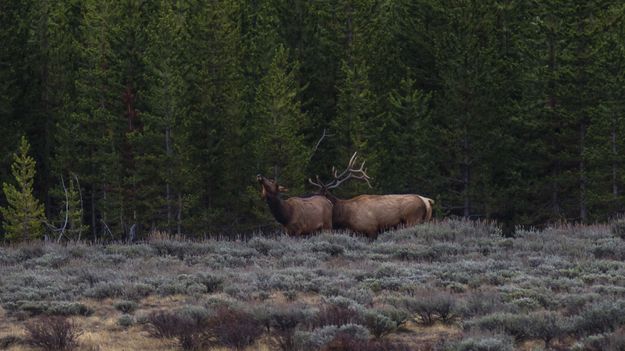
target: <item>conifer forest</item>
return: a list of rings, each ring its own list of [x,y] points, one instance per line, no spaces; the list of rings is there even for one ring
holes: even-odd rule
[[[625,4],[619,0],[361,0],[355,1],[249,0],[109,1],[93,0],[0,0],[0,170],[2,221],[20,214],[9,206],[15,200],[45,223],[30,223],[32,233],[50,234],[63,225],[67,237],[91,240],[140,238],[155,232],[201,237],[217,234],[225,236],[279,228],[261,198],[256,173],[271,177],[289,189],[287,197],[315,193],[307,178],[329,179],[333,166],[342,167],[356,150],[366,163],[372,186],[353,180],[335,192],[345,198],[360,194],[420,194],[435,200],[434,216],[498,221],[508,228],[565,222],[602,223],[617,217],[625,208]],[[4,225],[0,237],[12,240],[10,225]],[[30,198],[17,189],[32,189]]]

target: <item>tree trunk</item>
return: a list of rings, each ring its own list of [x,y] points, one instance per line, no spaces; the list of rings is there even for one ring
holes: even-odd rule
[[[167,217],[167,233],[171,235],[171,221],[172,217],[171,200],[171,191],[169,182],[171,178],[171,169],[170,165],[167,165],[168,169],[168,176],[166,180],[166,195]],[[167,161],[170,161],[171,152],[170,135],[170,129],[171,128],[167,127],[165,133],[165,139],[166,149]]]
[[[90,191],[91,199],[91,225],[94,242],[97,238],[96,215],[95,202],[95,197],[96,199],[94,186],[92,183]]]
[[[611,134],[612,154],[612,193],[615,199],[619,194],[617,179],[617,141],[616,136],[617,138],[616,125],[616,118],[613,117],[613,121]]]
[[[551,193],[552,213],[555,218],[559,218],[561,214],[560,200],[559,195],[559,184],[558,179],[561,172],[561,165],[558,153],[560,146],[556,140],[557,132],[562,130],[562,123],[556,111],[557,103],[555,96],[555,82],[552,77],[548,82],[548,87],[547,108],[557,120],[554,128],[556,131],[553,136],[552,141],[554,146],[551,151],[555,154],[555,158],[553,161],[551,187]],[[549,38],[548,42],[549,48],[549,60],[548,64],[550,76],[553,77],[556,66],[556,44],[554,38]]]
[[[463,214],[465,218],[469,217],[471,212],[470,193],[470,174],[471,168],[470,161],[469,140],[467,127],[465,124],[463,139],[463,166],[462,172],[463,194],[464,201],[463,208]]]
[[[178,204],[177,223],[177,234],[180,235],[181,235],[181,225],[182,207],[182,197],[180,193],[178,195]]]
[[[587,221],[587,215],[586,192],[586,186],[585,163],[584,156],[585,144],[586,126],[584,121],[580,125],[580,157],[579,166],[580,176],[579,180],[580,202],[580,219],[583,223]]]

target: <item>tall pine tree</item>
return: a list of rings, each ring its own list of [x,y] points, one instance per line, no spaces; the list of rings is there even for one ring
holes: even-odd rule
[[[3,219],[3,228],[5,232],[5,238],[11,241],[24,241],[38,239],[43,237],[44,231],[43,225],[46,220],[43,207],[33,193],[33,187],[36,170],[35,160],[29,155],[30,147],[26,137],[22,136],[18,152],[13,155],[14,160],[11,170],[17,186],[9,183],[3,183],[3,191],[6,197],[8,206],[0,209]]]

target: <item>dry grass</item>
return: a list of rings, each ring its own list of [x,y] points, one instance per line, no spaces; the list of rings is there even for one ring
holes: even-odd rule
[[[410,346],[416,350],[426,350],[433,349],[434,346],[442,340],[449,340],[457,337],[463,332],[458,326],[451,324],[436,323],[430,326],[426,326],[410,321],[408,321],[398,332],[390,335],[389,338]]]
[[[91,300],[81,301],[86,305],[94,309],[94,314],[88,317],[76,317],[72,318],[83,332],[79,339],[79,350],[92,351],[153,351],[180,350],[175,339],[159,339],[151,337],[142,325],[137,325],[127,328],[120,327],[117,323],[120,313],[114,309],[113,304],[114,300],[106,299],[101,301]],[[183,305],[188,302],[189,296],[176,295],[165,297],[151,296],[141,301],[139,311],[146,312],[158,309],[174,309]],[[21,338],[25,337],[24,325],[26,321],[20,321],[7,317],[5,311],[0,307],[0,338],[7,336],[17,336]],[[247,350],[271,351],[265,339],[256,344],[251,346]],[[25,345],[14,345],[5,350],[14,351],[34,351],[38,349]],[[213,350],[222,351],[230,350],[226,348],[216,348]],[[276,299],[282,299],[281,294],[275,294]]]

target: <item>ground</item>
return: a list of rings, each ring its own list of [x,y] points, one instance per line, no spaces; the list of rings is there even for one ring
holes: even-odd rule
[[[389,232],[372,241],[342,233],[327,233],[303,239],[259,234],[244,240],[211,239],[180,240],[157,236],[138,244],[34,243],[0,247],[0,349],[32,350],[24,326],[46,315],[62,315],[71,319],[82,333],[78,340],[80,350],[174,350],[183,347],[177,337],[154,337],[154,311],[164,311],[184,322],[192,318],[200,336],[212,342],[211,349],[228,350],[227,329],[204,326],[220,326],[249,322],[263,327],[252,339],[246,350],[275,350],[280,331],[276,323],[288,317],[295,321],[291,328],[297,350],[328,349],[339,335],[346,335],[359,348],[365,343],[409,350],[542,350],[547,339],[549,349],[608,350],[625,346],[625,315],[625,244],[610,225],[552,227],[542,230],[518,229],[512,237],[504,237],[496,223],[447,220]],[[233,310],[241,313],[236,323],[228,319]],[[380,327],[382,337],[374,337]],[[134,306],[125,312],[123,305]]]

